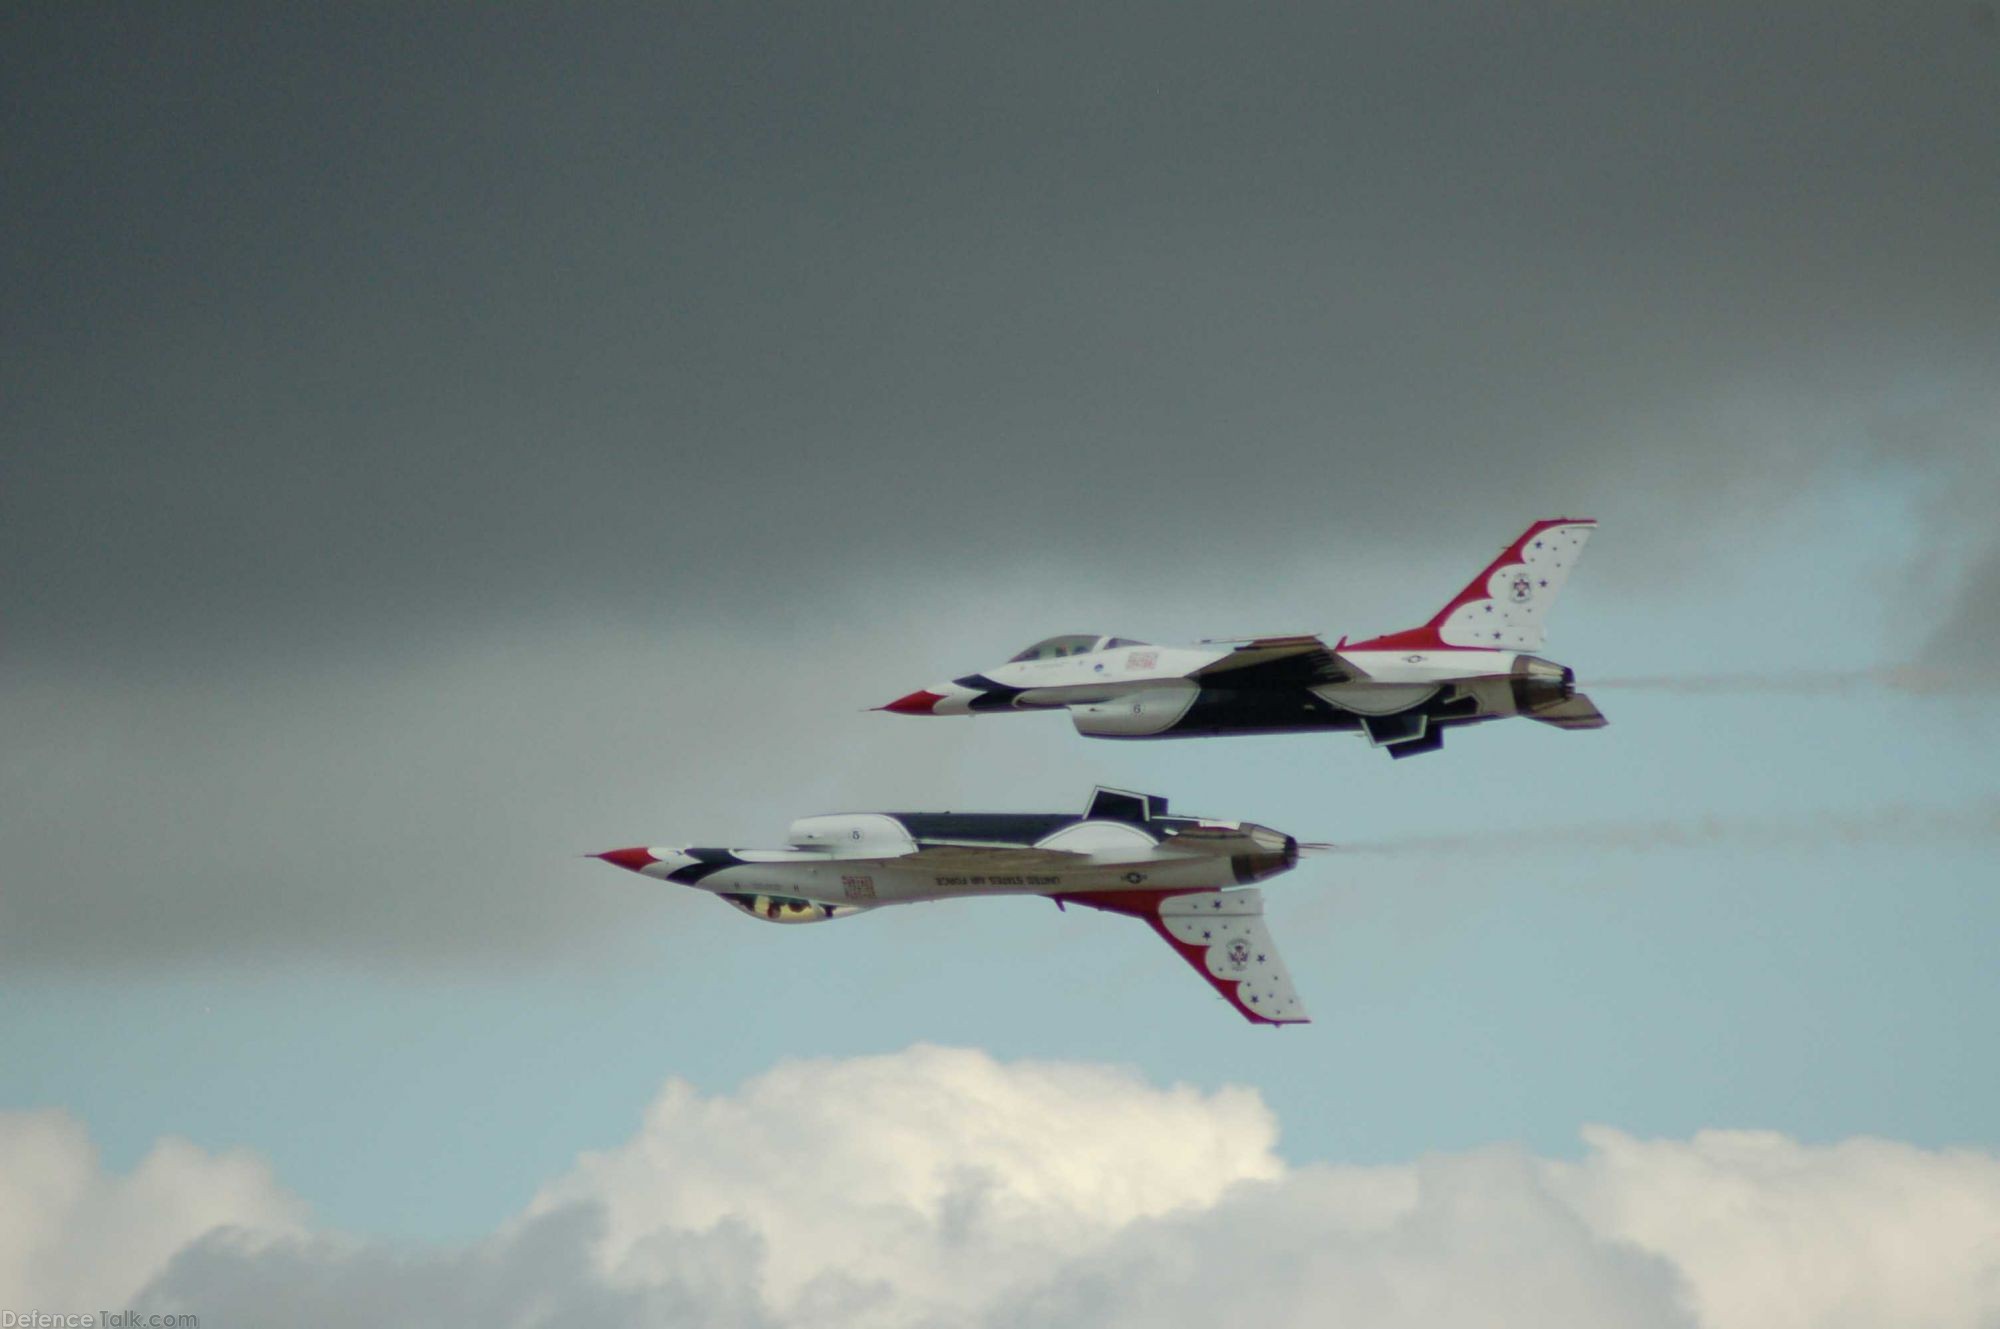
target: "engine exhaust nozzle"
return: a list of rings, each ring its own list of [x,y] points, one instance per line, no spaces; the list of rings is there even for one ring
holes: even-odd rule
[[[1237,883],[1246,884],[1280,874],[1296,866],[1299,859],[1299,847],[1296,838],[1265,827],[1245,823],[1240,832],[1252,843],[1250,850],[1231,855],[1231,866]]]
[[[1512,673],[1512,692],[1517,711],[1528,713],[1556,706],[1571,699],[1575,694],[1575,675],[1572,669],[1538,657],[1523,655],[1516,659]]]

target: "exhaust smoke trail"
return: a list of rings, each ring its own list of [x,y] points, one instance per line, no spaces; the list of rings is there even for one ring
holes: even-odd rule
[[[1712,815],[1683,819],[1553,826],[1535,830],[1513,830],[1403,837],[1392,840],[1346,842],[1334,847],[1338,853],[1410,856],[1473,857],[1584,849],[1630,852],[1724,848],[1785,850],[1958,840],[2000,840],[2000,797],[1958,808],[1893,805],[1850,812],[1820,812],[1793,817]]]
[[[1634,689],[1689,694],[1763,694],[1806,696],[1846,693],[1864,689],[1883,689],[1919,696],[1952,696],[2000,691],[2000,673],[1907,664],[1858,670],[1634,676],[1587,680],[1591,689]]]

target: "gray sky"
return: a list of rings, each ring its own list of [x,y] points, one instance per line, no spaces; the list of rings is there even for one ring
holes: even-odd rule
[[[451,17],[400,12],[17,10],[6,45],[5,622],[17,666],[122,679],[189,667],[210,678],[406,649],[414,641],[586,608],[613,617],[765,620],[937,576],[1090,568],[1109,579],[1182,572],[1218,560],[1245,576],[1275,553],[1350,557],[1374,540],[1475,529],[1482,547],[1555,494],[1598,513],[1644,510],[1618,557],[1671,574],[1713,530],[1743,536],[1825,470],[1902,472],[1946,494],[1965,468],[1991,486],[2000,277],[2000,79],[1990,7],[1716,6],[1659,10],[1070,7],[517,11]]]
[[[1917,530],[1863,592],[1899,607],[1856,657],[1976,664],[2000,638],[1991,583],[2000,352],[2000,41],[1987,10],[1722,6],[1664,11],[1068,8],[565,12],[17,10],[5,42],[6,318],[0,613],[6,631],[11,952],[58,965],[127,948],[209,962],[243,951],[441,954],[601,941],[629,907],[615,891],[557,899],[517,860],[641,789],[650,801],[768,836],[860,743],[882,784],[932,759],[908,730],[853,729],[852,712],[1055,631],[1384,630],[1418,618],[1526,519],[1564,511],[1608,520],[1590,574],[1616,595],[1687,599],[1773,549],[1787,511],[1848,486],[1898,496]],[[1023,799],[1067,805],[1091,757],[1054,791],[1022,750]]]

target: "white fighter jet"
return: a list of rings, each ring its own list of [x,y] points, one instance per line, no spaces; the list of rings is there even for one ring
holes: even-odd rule
[[[1337,730],[1361,732],[1396,759],[1439,750],[1449,728],[1518,715],[1564,729],[1601,728],[1607,721],[1587,697],[1575,691],[1573,670],[1538,656],[1548,615],[1595,525],[1594,520],[1556,519],[1536,522],[1423,626],[1351,643],[1344,637],[1330,645],[1318,635],[1203,641],[1191,646],[1159,646],[1124,638],[1085,634],[1058,636],[1039,642],[998,667],[919,690],[877,709],[913,716],[1068,710],[1078,731],[1089,737],[1135,739]]]
[[[1262,891],[1248,885],[1294,868],[1301,848],[1294,838],[1258,825],[1169,814],[1164,798],[1099,788],[1083,814],[859,813],[812,816],[793,822],[784,849],[634,847],[593,856],[646,876],[707,891],[756,918],[782,923],[822,922],[885,906],[969,896],[1037,895],[1143,919],[1250,1021],[1275,1025],[1308,1021],[1262,919]]]

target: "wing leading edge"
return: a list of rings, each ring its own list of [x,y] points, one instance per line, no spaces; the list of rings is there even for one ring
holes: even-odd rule
[[[1239,644],[1227,655],[1195,671],[1190,677],[1205,686],[1230,687],[1307,687],[1354,680],[1358,672],[1339,658],[1337,651],[1317,636],[1303,636],[1258,638]]]
[[[1089,862],[1090,855],[1066,850],[966,841],[925,841],[906,854],[886,856],[852,857],[830,857],[824,860],[829,866],[844,869],[908,869],[922,871],[998,873],[1061,872]]]
[[[1144,920],[1250,1022],[1275,1025],[1310,1022],[1264,922],[1262,891],[1251,888],[1208,892],[1118,891],[1076,893],[1057,896],[1058,902],[1071,902]]]

